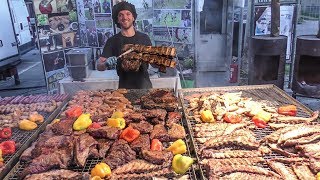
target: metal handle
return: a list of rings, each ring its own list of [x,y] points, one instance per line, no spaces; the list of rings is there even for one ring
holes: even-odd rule
[[[3,43],[1,39],[0,42],[0,47],[3,47]]]

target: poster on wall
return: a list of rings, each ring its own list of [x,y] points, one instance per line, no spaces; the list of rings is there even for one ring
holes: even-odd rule
[[[154,0],[153,3],[154,3],[153,6],[154,4],[154,9],[191,9],[192,5],[192,4],[191,0],[170,0],[172,1],[168,0]]]
[[[288,59],[290,58],[291,50],[290,46],[291,44],[291,36],[293,29],[292,27],[293,21],[294,6],[280,6],[280,35],[288,36],[287,37],[287,47],[286,58]],[[270,35],[271,33],[271,7],[256,7],[255,10],[255,20],[256,18],[255,27],[255,35]]]

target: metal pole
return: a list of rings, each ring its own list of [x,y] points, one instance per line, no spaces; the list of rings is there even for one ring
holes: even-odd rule
[[[271,3],[271,37],[278,37],[280,34],[280,0],[272,0]]]

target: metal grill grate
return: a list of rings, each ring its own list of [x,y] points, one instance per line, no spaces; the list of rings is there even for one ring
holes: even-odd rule
[[[200,148],[200,144],[193,139],[194,135],[193,127],[198,123],[193,119],[187,119],[187,118],[193,114],[187,114],[188,101],[184,97],[196,94],[208,92],[237,92],[242,91],[242,97],[249,97],[256,101],[267,100],[271,102],[275,106],[283,105],[288,104],[293,104],[297,106],[298,112],[297,116],[310,116],[312,111],[288,95],[277,87],[273,85],[259,85],[255,86],[235,86],[225,87],[209,88],[187,89],[179,90],[179,97],[182,104],[183,111],[186,118],[186,122],[191,135],[191,142],[190,146],[194,148],[195,152],[194,154],[198,161],[198,162],[202,159],[198,157],[198,153]],[[255,128],[253,131],[256,136],[257,140],[260,140],[274,131],[268,127],[264,128]],[[272,153],[264,156],[264,159],[268,160],[276,157],[281,158],[285,156],[272,152]],[[205,175],[206,173],[205,169],[199,164],[200,175],[202,179],[207,179]],[[265,162],[264,164],[260,164],[260,166],[265,168],[271,170]]]

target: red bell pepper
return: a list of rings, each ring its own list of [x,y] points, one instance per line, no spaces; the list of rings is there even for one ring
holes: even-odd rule
[[[154,151],[162,151],[163,147],[162,142],[157,139],[152,139],[151,144],[151,148],[150,149]]]
[[[297,107],[294,105],[285,105],[287,106],[282,106],[278,108],[278,113],[283,115],[296,116],[297,114]]]
[[[67,110],[66,111],[65,113],[68,118],[78,118],[82,113],[82,107],[78,106],[74,106],[69,109]]]
[[[3,139],[10,138],[12,135],[12,131],[10,127],[6,128],[3,128],[0,132],[0,138],[5,138]]]
[[[232,113],[228,113],[228,112],[224,115],[223,119],[225,119],[223,120],[229,123],[238,123],[242,121],[242,117],[239,115]]]
[[[14,154],[16,149],[15,146],[15,142],[10,140],[11,141],[5,141],[1,143],[0,144],[0,148],[2,151],[2,153],[3,155],[7,155]]]
[[[130,126],[125,129],[123,131],[120,136],[120,138],[121,138],[127,141],[127,142],[131,142],[137,138],[140,134],[140,132],[139,131],[135,129]]]
[[[98,123],[96,122],[94,122],[87,128],[91,129],[89,128],[94,129],[98,129],[102,126]]]
[[[252,119],[252,120],[257,127],[260,128],[265,128],[267,124],[264,120],[257,118],[257,116],[254,116]]]

